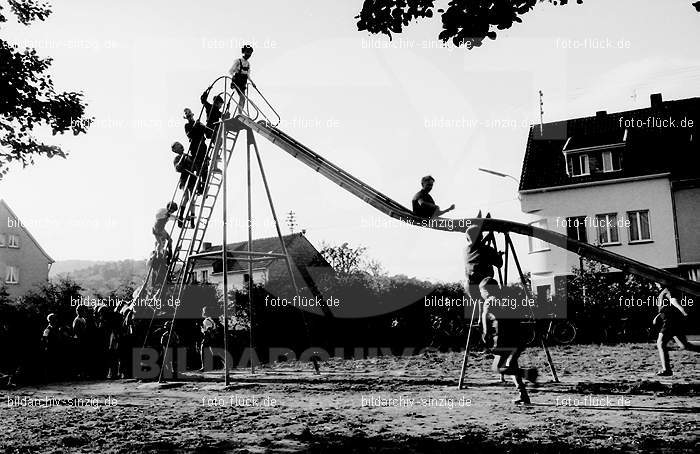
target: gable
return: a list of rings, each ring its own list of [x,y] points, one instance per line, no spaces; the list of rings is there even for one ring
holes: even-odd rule
[[[308,240],[302,233],[282,236],[282,238],[294,264],[301,269],[324,267],[330,268],[330,264],[324,259],[320,253]],[[284,252],[278,236],[266,238],[254,239],[251,246],[252,251],[259,252],[280,254]],[[271,279],[279,273],[280,266],[286,274],[286,265],[283,260],[270,259],[253,263],[254,269],[270,269]],[[229,272],[247,272],[249,263],[245,260],[229,260],[228,265]],[[227,245],[227,251],[247,251],[247,240]],[[215,272],[221,272],[221,260],[214,260],[213,267]],[[221,245],[208,248],[205,252],[212,252],[221,251]]]
[[[681,100],[664,102],[655,107],[556,122],[530,126],[520,184],[521,191],[611,180],[669,174],[675,179],[700,178],[700,168],[691,164],[700,147],[698,135],[700,119],[700,97]],[[577,153],[584,153],[589,157],[590,175],[570,176],[567,157]],[[602,152],[615,149],[622,162],[620,171],[602,173]]]
[[[31,234],[25,225],[21,224],[21,221],[4,200],[0,198],[0,221],[4,226],[8,226],[9,222],[6,219],[10,219],[16,223],[16,227],[12,228],[19,228],[24,234],[46,258],[50,264],[55,262],[46,252]]]

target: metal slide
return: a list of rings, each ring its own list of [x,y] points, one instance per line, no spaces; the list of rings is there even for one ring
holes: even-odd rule
[[[696,296],[700,296],[700,283],[681,278],[667,271],[659,269],[590,244],[574,240],[556,232],[506,220],[490,218],[477,218],[457,219],[443,218],[427,219],[416,216],[412,211],[385,195],[376,190],[332,163],[266,121],[256,121],[244,115],[240,115],[235,118],[253,131],[263,136],[295,158],[380,211],[394,218],[415,226],[447,231],[463,232],[471,225],[479,225],[483,231],[510,232],[537,238],[558,247],[565,249],[585,258],[589,258],[625,272],[639,276]]]

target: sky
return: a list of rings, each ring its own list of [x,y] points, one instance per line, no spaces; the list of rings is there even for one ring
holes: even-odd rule
[[[146,258],[153,244],[151,230],[155,212],[169,201],[176,182],[170,143],[185,140],[182,116],[184,106],[199,112],[199,96],[210,82],[227,71],[245,43],[253,44],[252,78],[282,117],[281,129],[337,165],[407,207],[423,176],[430,173],[436,180],[432,194],[439,206],[456,205],[453,218],[473,217],[480,208],[498,218],[527,222],[529,216],[521,212],[515,181],[477,171],[480,166],[519,177],[529,125],[540,122],[538,91],[543,91],[544,122],[594,115],[597,110],[612,112],[649,106],[649,94],[661,92],[665,100],[700,96],[700,16],[687,0],[661,2],[585,0],[583,5],[557,6],[544,2],[522,17],[524,22],[498,34],[498,38],[472,50],[443,47],[437,39],[441,24],[435,20],[417,22],[392,39],[357,31],[355,18],[362,0],[344,1],[142,1],[61,0],[52,2],[54,13],[43,23],[3,26],[3,35],[11,42],[36,48],[41,55],[54,58],[51,73],[58,89],[84,92],[89,115],[96,118],[87,135],[44,137],[70,151],[69,159],[39,159],[34,167],[14,166],[0,184],[0,194],[53,259],[113,260]],[[263,139],[257,138],[279,217],[294,210],[299,227],[318,248],[324,243],[360,245],[390,273],[444,281],[463,279],[462,236],[397,224]],[[229,241],[246,239],[245,151],[242,146],[235,150],[228,172]],[[257,238],[275,235],[260,178],[253,175],[254,234]],[[219,202],[205,241],[221,244],[222,222]],[[527,242],[516,238],[516,245],[527,265]]]

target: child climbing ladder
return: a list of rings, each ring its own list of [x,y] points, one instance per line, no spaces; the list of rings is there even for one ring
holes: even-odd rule
[[[158,210],[155,217],[155,222],[152,231],[156,239],[155,249],[160,253],[165,251],[168,262],[172,257],[172,240],[165,228],[168,221],[172,219],[177,221],[178,217],[172,214],[178,210],[178,205],[173,202],[169,202],[166,207]]]

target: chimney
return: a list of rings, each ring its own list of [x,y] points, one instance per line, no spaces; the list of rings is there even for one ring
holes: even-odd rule
[[[651,107],[653,108],[657,108],[661,106],[662,104],[662,94],[660,93],[655,93],[650,95],[650,99]]]
[[[608,113],[604,110],[601,110],[596,112],[596,117],[598,118],[603,117]]]
[[[207,250],[211,249],[212,243],[210,242],[203,242],[202,245],[203,251],[207,251]]]

